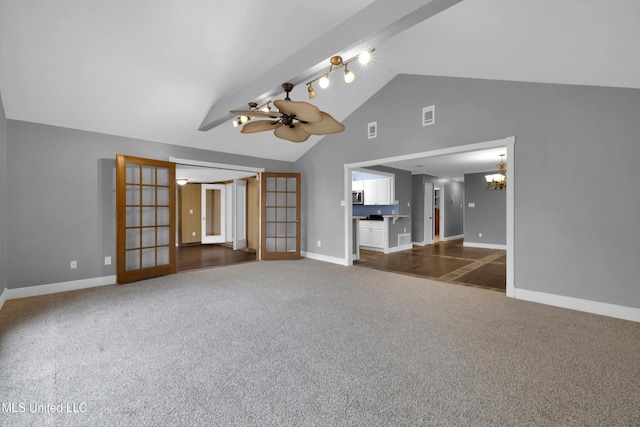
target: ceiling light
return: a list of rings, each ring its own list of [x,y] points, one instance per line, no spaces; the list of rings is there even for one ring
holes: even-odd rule
[[[181,186],[182,186],[188,183],[188,179],[186,178],[178,178],[177,180],[176,178],[176,183]]]
[[[308,86],[309,99],[312,99],[316,97],[317,95],[317,93],[312,87],[310,83]]]
[[[493,191],[497,190],[501,190],[506,187],[506,165],[503,161],[505,154],[500,154],[501,160],[497,166],[499,167],[499,173],[495,174],[484,175],[487,182],[487,190]]]
[[[240,116],[240,121],[243,125],[245,123],[250,119],[248,118],[250,117],[242,115],[244,116]]]
[[[324,89],[325,89],[329,86],[330,82],[328,75],[328,74],[323,76],[319,79],[319,86]]]
[[[263,107],[260,110],[264,112],[268,112],[271,111],[270,102],[266,102],[268,103]]]
[[[351,83],[355,79],[355,75],[352,71],[348,69],[348,65],[357,60],[359,60],[361,64],[369,64],[371,53],[376,50],[372,48],[363,52],[358,56],[353,57],[348,60],[344,61],[342,57],[337,55],[330,58],[330,66],[329,71],[324,73],[321,75],[306,83],[308,86],[309,98],[311,99],[316,98],[317,94],[310,84],[317,82],[322,89],[326,89],[330,85],[329,75],[341,68],[344,67],[344,79],[346,83]]]
[[[355,78],[355,74],[347,69],[346,65],[345,64],[344,77],[344,81],[347,83],[352,83]]]
[[[233,127],[238,127],[240,124],[240,117],[237,117],[239,118],[233,120],[232,125],[233,123]]]
[[[370,63],[370,57],[371,59],[370,51],[364,51],[358,56],[358,60],[361,64],[365,65]]]

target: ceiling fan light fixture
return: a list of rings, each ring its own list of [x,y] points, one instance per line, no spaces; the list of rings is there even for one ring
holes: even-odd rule
[[[326,74],[319,79],[319,85],[322,89],[326,89],[329,86],[330,82],[329,77],[328,79],[328,74]]]
[[[261,111],[266,112],[270,112],[271,110],[270,102],[266,102],[268,103],[263,107],[262,106]]]
[[[245,123],[250,119],[248,118],[250,117],[242,115],[244,116],[240,116],[240,121],[243,125]]]
[[[240,124],[240,119],[238,116],[238,118],[233,120],[232,123],[234,128],[237,128]]]

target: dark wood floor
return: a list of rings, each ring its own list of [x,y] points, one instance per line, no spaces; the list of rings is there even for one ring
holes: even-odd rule
[[[379,252],[361,250],[361,260],[357,261],[355,265],[434,279],[439,281],[504,291],[506,290],[506,251],[502,250],[464,247],[462,238],[426,246],[414,246],[413,249],[386,255]]]
[[[246,252],[242,250],[235,251],[225,245],[211,244],[205,245],[183,246],[177,248],[176,255],[176,265],[177,271],[182,271],[220,266],[252,261],[256,261],[256,254],[251,252]]]

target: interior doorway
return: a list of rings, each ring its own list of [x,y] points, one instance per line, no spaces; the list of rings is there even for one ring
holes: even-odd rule
[[[515,210],[514,197],[516,184],[515,175],[515,137],[512,136],[502,139],[409,154],[379,159],[368,160],[344,165],[344,238],[344,265],[351,266],[355,258],[353,252],[353,227],[351,176],[354,169],[400,162],[412,159],[426,159],[463,153],[468,153],[495,148],[506,148],[507,156],[510,160],[510,179],[509,184],[506,188],[507,194],[506,237],[506,296],[515,298],[515,286],[514,282],[515,272],[514,254],[515,240],[515,223],[514,214]]]
[[[235,264],[259,259],[260,183],[259,176],[263,169],[182,159],[171,158],[176,164],[176,177],[186,179],[187,183],[178,187],[177,195],[177,215],[178,219],[177,236],[177,271],[182,271]]]

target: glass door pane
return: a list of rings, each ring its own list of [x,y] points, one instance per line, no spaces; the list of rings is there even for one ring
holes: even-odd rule
[[[175,217],[175,165],[171,163],[118,155],[116,161],[116,191],[118,224],[117,229],[118,242],[117,255],[118,283],[125,283],[175,272],[175,247],[174,243]]]
[[[299,207],[300,173],[263,173],[263,234],[262,259],[298,259],[300,251],[299,246],[299,235],[300,219]]]

